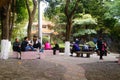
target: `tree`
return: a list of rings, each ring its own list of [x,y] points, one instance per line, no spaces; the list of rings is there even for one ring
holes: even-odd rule
[[[32,0],[33,6],[32,12],[30,8],[30,4],[29,0],[26,0],[26,4],[28,12],[29,17],[29,21],[28,25],[27,34],[28,38],[31,39],[31,31],[32,23],[34,19],[35,14],[37,6],[37,1],[36,0]]]
[[[103,31],[104,26],[105,28],[104,21],[104,13],[107,11],[105,7],[105,0],[91,0],[87,1],[85,0],[81,0],[81,2],[83,5],[85,15],[86,13],[90,14],[95,18],[97,19],[97,26],[95,28],[97,29],[98,33],[98,35],[102,35]],[[108,0],[106,0],[106,1],[107,1]]]
[[[72,20],[75,12],[78,7],[79,0],[76,0],[75,3],[69,0],[66,0],[65,8],[66,22],[66,41],[69,41],[70,39],[71,32],[72,28]],[[74,5],[72,9],[70,9],[71,7],[70,8],[70,3],[74,3]]]
[[[114,52],[115,51],[119,50],[120,44],[119,40],[120,38],[120,5],[119,7],[120,1],[118,0],[112,0],[114,1],[110,1],[106,3],[107,11],[105,14],[105,21],[107,25],[108,27],[109,25],[110,33],[110,34],[112,38],[112,44],[113,42],[112,47],[110,45],[110,50],[111,48]]]
[[[66,40],[65,45],[65,53],[68,54],[70,53],[70,42],[69,44],[72,29],[72,21],[73,17],[76,12],[79,5],[78,5],[80,2],[80,0],[69,0],[63,1],[65,0],[59,1],[61,0],[58,0],[49,2],[50,3],[50,7],[48,9],[50,10],[46,10],[50,13],[51,11],[51,14],[48,14],[49,18],[52,18],[49,16],[53,16],[54,15],[57,19],[61,19],[59,20],[66,24],[65,29],[66,27],[66,32],[65,39],[66,37],[65,42]],[[63,15],[60,14],[64,14],[65,15]],[[61,16],[60,16],[58,15],[62,15]]]
[[[12,0],[7,1],[4,5],[1,6],[0,11],[1,25],[2,30],[1,39],[2,37],[1,46],[1,53],[0,57],[3,59],[7,59],[8,57],[9,50],[10,48],[10,44],[8,40],[9,38],[9,28],[10,14],[11,6]],[[6,46],[6,44],[7,44],[7,45]]]
[[[1,0],[0,3],[0,8],[7,4],[8,3],[10,2],[7,0]]]
[[[105,14],[106,18],[113,18],[120,19],[120,5],[119,7],[120,1],[118,0],[114,0],[112,1],[106,2],[107,12]]]
[[[2,39],[9,39],[9,18],[10,14],[11,4],[12,0],[8,0],[10,1],[8,2],[4,5],[2,6],[0,10],[2,11],[0,11],[1,13],[0,17],[1,15],[1,22],[2,32],[2,36],[1,34]]]
[[[14,28],[12,27],[14,27],[26,18],[26,14],[27,15],[25,10],[26,8],[24,2],[26,1],[22,0],[11,0],[11,1],[9,9],[8,19],[7,23],[9,27],[8,29],[7,27],[8,31],[7,30],[8,34],[6,34],[6,33],[4,30],[5,33],[2,34],[6,35],[8,35],[9,42],[10,41],[11,41],[13,30]],[[2,8],[6,8],[5,7],[5,5],[3,5],[0,10],[2,11],[0,11],[1,13],[0,18],[1,16],[1,21],[2,23],[2,16],[4,20],[4,17],[2,15],[2,14],[6,14],[6,12],[4,13],[4,9]],[[7,8],[8,6],[7,2],[5,3],[4,1],[4,4],[7,4],[6,6]],[[2,24],[1,27],[3,27]],[[6,25],[6,20],[5,23]],[[2,31],[3,32],[3,29]]]
[[[8,58],[9,48],[10,50],[11,42],[8,40],[12,40],[11,39],[13,28],[15,21],[16,6],[16,0],[8,0],[4,0],[4,1],[3,0],[0,2],[0,4],[3,3],[0,7],[0,15],[1,27],[2,31],[1,29],[2,32],[1,37],[2,41],[1,39],[1,58],[6,59]],[[4,2],[5,1],[7,1],[5,2]]]
[[[70,0],[65,0],[67,1],[62,0],[62,1],[57,0],[55,1],[49,1],[50,5],[51,6],[47,9],[46,13],[49,18],[51,18],[51,16],[54,17],[52,16],[59,17],[58,19],[61,18],[60,21],[61,19],[61,21],[66,23],[66,41],[69,41],[71,33],[72,27],[72,20],[75,13],[76,13],[79,5],[79,7],[82,6],[78,4],[80,4],[80,0],[72,0],[74,1]],[[64,18],[62,18],[63,17],[58,14],[64,14],[65,15]]]
[[[14,23],[15,19],[15,10],[16,6],[15,8],[16,4],[16,0],[12,0],[11,6],[11,10],[9,14],[9,40],[11,41],[12,34],[13,28],[15,21]]]
[[[72,32],[73,36],[77,37],[77,36],[89,34],[88,35],[95,33],[93,34],[96,34],[96,32],[94,28],[97,24],[97,20],[94,18],[89,14],[78,14],[78,15],[75,19],[74,17],[73,24],[73,31],[72,29],[73,34]]]

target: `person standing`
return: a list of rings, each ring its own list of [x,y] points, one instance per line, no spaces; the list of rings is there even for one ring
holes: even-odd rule
[[[100,56],[100,60],[103,60],[103,56],[102,47],[102,37],[99,37],[98,41],[97,39],[97,43],[98,51]]]
[[[107,46],[106,41],[103,41],[102,45],[102,49],[103,55],[107,56]]]

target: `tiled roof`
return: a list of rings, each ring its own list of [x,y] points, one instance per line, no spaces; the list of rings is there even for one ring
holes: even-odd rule
[[[59,34],[53,31],[55,30],[48,29],[51,27],[55,26],[54,25],[51,21],[47,21],[43,19],[42,24],[42,26],[46,26],[50,27],[48,28],[42,28],[42,33],[45,34],[51,34],[52,33],[56,35],[57,34]],[[37,27],[38,27],[38,22],[33,22],[33,25]],[[32,30],[32,34],[38,33],[38,29],[33,31]]]
[[[54,32],[54,30],[51,30],[46,28],[42,28],[42,33],[45,34],[50,34]],[[34,34],[38,32],[38,30],[34,30],[33,32],[32,30],[32,34]]]
[[[50,21],[43,20],[42,23],[43,27],[44,26],[52,27],[55,26],[54,23],[53,23]],[[33,22],[34,27],[35,26],[38,26],[38,22]]]

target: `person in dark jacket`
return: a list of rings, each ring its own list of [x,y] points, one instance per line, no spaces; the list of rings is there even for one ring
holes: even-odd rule
[[[53,55],[56,55],[56,50],[59,50],[59,46],[57,42],[55,40],[54,44],[55,46],[53,48]]]
[[[102,37],[98,37],[100,38],[97,40],[97,45],[100,57],[100,60],[104,59],[103,58],[102,45]]]
[[[24,37],[24,40],[21,44],[21,51],[34,51],[34,49],[31,43],[30,42],[29,40],[28,42],[28,37]]]
[[[20,59],[21,57],[21,45],[18,38],[16,38],[14,43],[13,44],[13,51],[15,51],[19,53],[20,53]]]
[[[71,51],[71,55],[69,56],[73,56],[73,52],[78,51],[80,51],[80,49],[79,45],[74,42],[73,43]]]
[[[28,37],[24,37],[24,41],[22,41],[21,46],[21,51],[25,51],[26,46],[27,48],[28,42]]]
[[[37,36],[35,34],[33,37],[33,41],[32,44],[33,42],[33,47],[37,49],[37,48],[41,49],[41,44],[38,40]]]

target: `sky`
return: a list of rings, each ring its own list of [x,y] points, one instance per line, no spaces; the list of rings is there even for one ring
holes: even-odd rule
[[[40,6],[41,4],[41,9],[42,15],[44,12],[46,7],[47,9],[48,5],[48,2],[44,1],[41,1]]]

